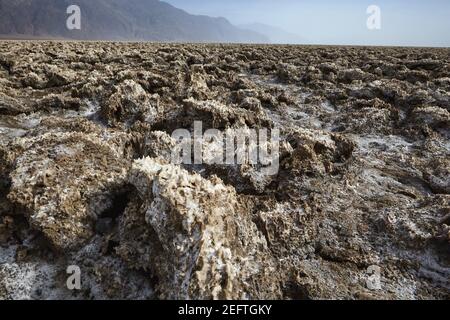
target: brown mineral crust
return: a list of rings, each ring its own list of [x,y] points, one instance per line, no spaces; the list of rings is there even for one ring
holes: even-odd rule
[[[93,133],[73,131],[69,132],[59,131],[65,126],[59,122],[56,130],[16,140],[16,148],[20,148],[22,152],[17,157],[14,162],[14,168],[10,174],[11,178],[11,187],[8,198],[11,202],[24,208],[32,226],[43,232],[57,249],[63,249],[70,248],[81,244],[92,235],[92,222],[105,210],[111,205],[111,195],[123,186],[129,164],[121,153],[114,149],[114,140],[112,136],[110,145],[104,144],[107,140]]]
[[[213,101],[197,101],[193,99],[184,100],[185,111],[188,118],[197,121],[202,121],[204,126],[208,126],[210,128],[222,129],[232,127],[236,127],[247,126],[252,128],[255,127],[259,127],[270,126],[271,123],[260,104],[256,106],[253,110],[241,106],[236,108],[229,107]]]
[[[132,80],[125,80],[122,84],[118,85],[116,91],[102,107],[101,112],[102,116],[107,120],[108,124],[114,125],[118,123],[124,123],[129,125],[139,120],[151,124],[157,121],[158,112],[162,112],[158,108],[158,95],[149,95],[142,87],[142,86]]]

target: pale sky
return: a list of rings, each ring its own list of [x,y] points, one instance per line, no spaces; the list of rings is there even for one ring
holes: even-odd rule
[[[164,0],[167,2],[190,13],[224,17],[234,24],[262,23],[274,26],[280,27],[289,32],[294,33],[314,44],[384,45],[415,46],[443,46],[450,47],[450,0],[314,0]],[[366,11],[370,5],[378,5],[381,10],[381,30],[368,30],[366,23],[369,16]]]

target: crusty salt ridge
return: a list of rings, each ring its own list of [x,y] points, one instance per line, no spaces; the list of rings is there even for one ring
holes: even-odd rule
[[[207,180],[196,174],[190,174],[185,170],[157,159],[147,158],[134,162],[128,179],[136,188],[145,208],[145,221],[156,234],[161,250],[153,253],[157,264],[151,266],[163,285],[158,286],[163,298],[176,299],[239,299],[280,298],[280,292],[270,275],[275,272],[274,263],[271,259],[266,241],[237,200],[237,195],[233,188],[225,186],[220,179],[213,177]],[[264,292],[255,291],[249,284],[258,280],[261,287],[268,286],[272,290]]]
[[[91,133],[69,132],[50,132],[34,137],[17,139],[15,147],[21,151],[19,156],[15,159],[15,168],[11,173],[11,188],[7,199],[26,210],[31,224],[46,235],[57,248],[65,249],[78,245],[92,236],[92,224],[99,214],[111,206],[111,194],[122,187],[127,171],[127,162],[117,155],[117,151],[110,147],[115,144],[105,144],[103,138]]]

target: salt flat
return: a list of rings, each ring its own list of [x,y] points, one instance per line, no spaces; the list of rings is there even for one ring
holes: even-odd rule
[[[0,298],[145,299],[149,298],[192,299],[345,299],[448,299],[450,295],[450,195],[450,49],[425,48],[224,45],[33,41],[0,41]],[[193,130],[195,121],[201,121],[205,130],[280,129],[278,174],[267,176],[258,164],[174,164],[170,159],[176,143],[171,134],[178,129]],[[66,267],[77,264],[82,272],[82,291],[71,291],[66,288]],[[216,151],[216,142],[203,142],[203,147]]]

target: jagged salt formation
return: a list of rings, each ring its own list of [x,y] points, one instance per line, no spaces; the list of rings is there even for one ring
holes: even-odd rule
[[[127,215],[144,215],[146,224],[153,234],[139,245],[150,246],[152,250],[149,268],[155,271],[161,284],[157,286],[162,298],[177,299],[256,299],[280,297],[280,290],[273,278],[276,264],[271,258],[265,238],[252,221],[252,217],[238,200],[235,189],[225,186],[217,176],[206,180],[197,174],[191,174],[177,166],[165,163],[159,159],[145,158],[134,162],[129,175],[129,182],[137,189],[142,205],[138,208],[132,203],[133,208],[126,211],[124,224],[131,219]],[[119,250],[126,252],[126,244]],[[254,289],[257,282],[258,290]]]

